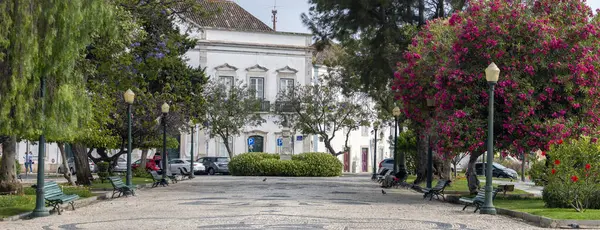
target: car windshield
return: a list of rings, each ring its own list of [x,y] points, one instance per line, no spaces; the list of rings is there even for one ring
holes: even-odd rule
[[[223,157],[221,158],[216,158],[216,162],[229,162],[229,158]]]
[[[506,167],[498,163],[494,163],[496,162],[493,163],[494,167],[501,169],[505,169]]]

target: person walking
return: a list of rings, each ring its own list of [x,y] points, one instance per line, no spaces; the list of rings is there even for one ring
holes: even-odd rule
[[[27,173],[28,168],[30,173],[34,172],[33,171],[32,169],[33,161],[33,155],[31,151],[28,153],[26,152],[24,157],[25,163],[24,161],[25,169],[25,173]]]

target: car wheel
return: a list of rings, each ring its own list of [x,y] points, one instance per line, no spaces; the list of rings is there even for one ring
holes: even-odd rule
[[[213,168],[209,168],[208,173],[210,175],[215,175],[215,170]]]

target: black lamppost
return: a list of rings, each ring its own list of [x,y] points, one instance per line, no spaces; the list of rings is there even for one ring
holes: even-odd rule
[[[433,172],[433,154],[431,142],[431,129],[429,133],[428,131],[428,147],[427,168],[427,188],[432,188]],[[435,104],[434,100],[432,99],[428,99],[426,100],[427,106],[430,110],[430,115],[433,120],[433,111]]]
[[[163,145],[162,168],[162,177],[164,181],[166,181],[167,175],[167,157],[166,136],[166,117],[169,111],[169,106],[166,102],[161,106],[161,110],[163,115]]]
[[[194,178],[194,159],[193,155],[194,145],[194,134],[196,126],[192,121],[190,121],[191,131],[191,141],[190,158],[190,172],[189,179]]]
[[[398,125],[398,117],[400,114],[400,109],[397,107],[395,107],[392,112],[392,116],[393,115],[395,120],[394,133],[394,165],[393,172],[395,176],[398,172],[398,158],[399,160],[398,153],[397,141]]]
[[[128,186],[132,186],[132,170],[131,166],[132,162],[132,141],[131,132],[132,128],[131,115],[131,108],[134,101],[135,94],[129,89],[124,93],[124,98],[128,106],[127,108],[128,130],[128,137],[127,158],[126,184]]]
[[[480,212],[482,214],[489,214],[494,215],[496,214],[496,210],[493,204],[492,195],[492,189],[493,191],[492,182],[493,158],[493,115],[494,93],[494,89],[499,77],[500,70],[493,61],[485,70],[486,77],[489,87],[489,106],[488,104],[489,112],[488,118],[487,159],[486,175],[485,194],[485,198],[483,206]]]
[[[44,96],[45,98],[45,77],[42,75],[40,85],[40,92],[42,127],[42,132],[39,138],[38,159],[37,181],[36,184],[36,206],[30,216],[33,217],[43,217],[49,215],[49,211],[45,208],[44,189],[44,183],[45,149],[44,121],[45,119],[44,113],[45,109]]]
[[[376,157],[377,151],[377,133],[380,123],[379,121],[375,121],[373,125],[374,127],[374,143],[373,160],[372,171],[373,171],[371,180],[375,180],[377,177],[377,161]]]

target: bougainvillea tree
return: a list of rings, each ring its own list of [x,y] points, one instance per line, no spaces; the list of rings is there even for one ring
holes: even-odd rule
[[[470,6],[466,11],[453,14],[448,20],[435,20],[429,22],[414,40],[399,64],[392,89],[397,91],[396,99],[402,101],[405,114],[426,129],[431,128],[437,136],[434,144],[438,154],[450,157],[460,152],[471,152],[472,162],[484,152],[487,135],[488,89],[484,69],[494,61],[502,71],[495,91],[494,146],[497,152],[521,154],[540,149],[547,150],[552,140],[576,138],[583,134],[594,135],[599,122],[599,83],[600,23],[583,0],[541,0],[528,2],[499,0],[470,1]],[[433,99],[435,103],[434,112],[430,114],[425,104],[425,99]]]

